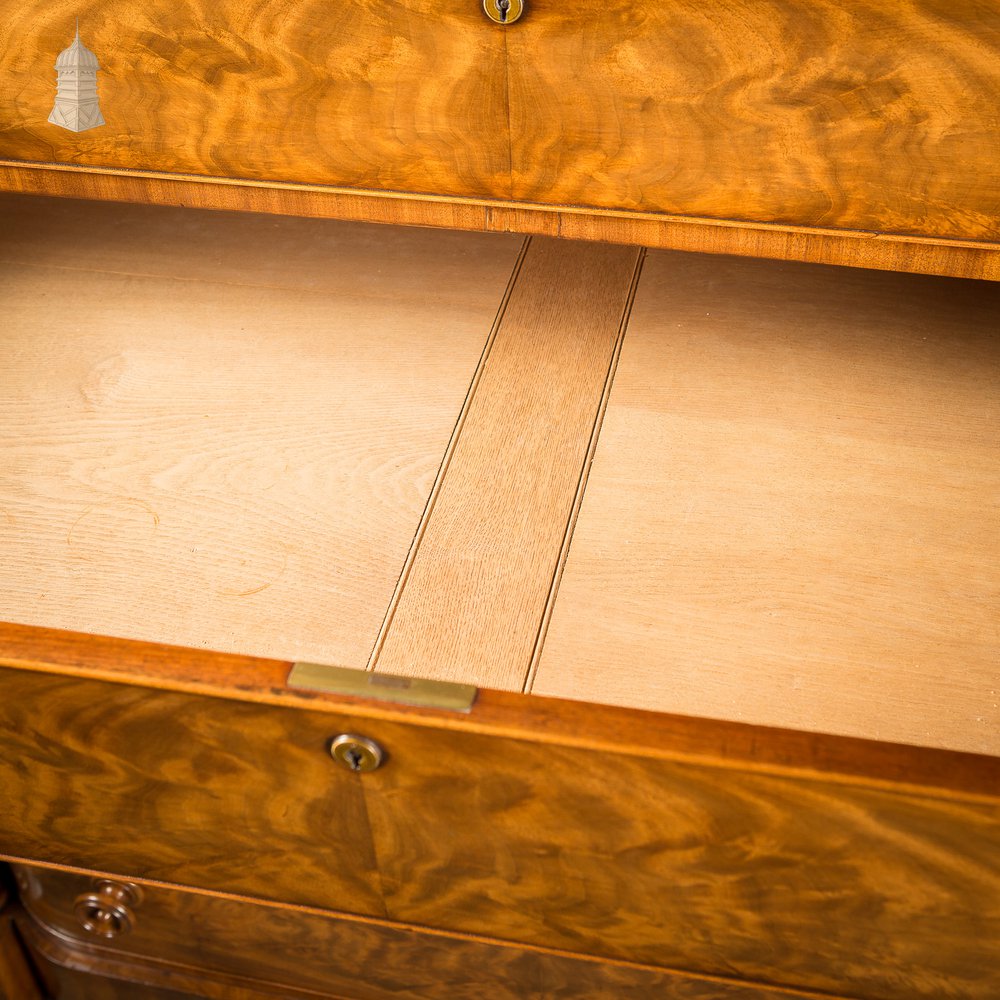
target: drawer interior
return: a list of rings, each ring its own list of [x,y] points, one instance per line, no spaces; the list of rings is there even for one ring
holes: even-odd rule
[[[4,452],[0,482],[0,618],[28,624],[435,677],[576,699],[990,753],[1000,753],[997,662],[1000,357],[997,284],[814,266],[589,246],[516,237],[4,196],[0,211]]]
[[[365,666],[519,251],[520,238],[436,231],[6,197],[0,207],[3,451],[0,497],[0,617],[11,621],[259,655],[292,656],[355,667]]]
[[[1000,287],[990,283],[661,252],[646,257],[599,443],[533,691],[696,715],[1000,754],[1000,329]]]

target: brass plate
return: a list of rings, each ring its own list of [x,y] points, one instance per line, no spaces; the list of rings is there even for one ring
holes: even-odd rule
[[[289,687],[319,691],[326,693],[469,713],[479,691],[476,686],[442,681],[427,680],[332,666],[300,662],[293,665],[287,681]]]

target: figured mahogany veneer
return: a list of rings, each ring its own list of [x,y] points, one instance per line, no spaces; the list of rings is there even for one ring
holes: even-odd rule
[[[70,43],[77,10],[71,4],[9,1],[0,6],[0,80],[7,98],[0,109],[0,185],[9,190],[560,235],[673,248],[798,259],[975,277],[999,277],[1000,131],[993,109],[1000,82],[1000,11],[977,0],[894,2],[827,0],[770,0],[752,5],[723,0],[532,2],[518,23],[503,29],[486,18],[477,0],[442,5],[426,0],[345,0],[334,8],[318,0],[261,8],[238,0],[118,1],[100,17],[83,17],[82,35],[101,65],[97,84],[106,125],[76,134],[49,123],[58,53]]]
[[[484,693],[470,716],[401,709],[281,691],[266,676],[289,666],[125,643],[105,645],[108,666],[132,674],[129,684],[89,680],[102,647],[84,637],[15,629],[5,632],[3,661],[20,667],[1,671],[4,791],[23,807],[3,811],[0,844],[13,856],[347,912],[647,965],[861,997],[990,997],[996,986],[990,961],[1000,920],[1000,877],[995,862],[1000,826],[1000,762],[990,758],[555,702],[533,697]],[[340,731],[363,732],[387,749],[387,765],[363,777],[340,770],[325,756],[325,740]],[[212,697],[176,692],[186,671],[244,680]],[[133,837],[108,837],[107,816]],[[156,689],[139,679],[160,674]]]
[[[83,874],[17,866],[29,915],[18,922],[38,961],[43,955],[63,977],[67,968],[86,969],[150,986],[170,985],[222,1000],[265,997],[393,1000],[401,995],[437,1000],[479,1000],[487,994],[501,1000],[537,1000],[586,996],[599,1000],[780,1000],[801,994],[679,974],[397,926],[337,918],[326,914],[146,885],[133,932],[110,943],[88,938],[69,914],[76,896],[89,890],[95,880]],[[91,998],[82,980],[78,998]]]
[[[997,243],[1000,238],[1000,125],[994,112],[1000,81],[1000,9],[976,0],[914,0],[756,0],[751,4],[730,0],[582,0],[571,5],[555,0],[533,0],[529,16],[507,33],[514,198],[527,201],[663,212],[677,215]]]
[[[210,177],[250,178],[445,194],[503,197],[509,193],[509,142],[504,128],[506,77],[503,33],[492,29],[477,5],[432,6],[429,0],[348,0],[337,8],[312,0],[263,9],[239,0],[117,1],[113,10],[81,18],[81,38],[99,61],[98,90],[105,126],[76,134],[46,123],[54,94],[56,55],[71,43],[78,10],[69,3],[3,4],[0,8],[1,79],[12,98],[5,103],[0,154],[9,159],[83,164],[87,166],[150,169]]]

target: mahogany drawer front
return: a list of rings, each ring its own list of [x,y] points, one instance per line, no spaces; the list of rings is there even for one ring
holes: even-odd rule
[[[99,62],[98,89],[103,126],[76,133],[47,122],[53,104],[56,56],[73,42],[76,12],[42,3],[0,5],[0,79],[13,101],[5,102],[0,157],[190,174],[447,194],[504,196],[509,193],[509,163],[505,119],[504,39],[475,3],[434,4],[429,0],[352,0],[335,6],[316,0],[260,6],[238,0],[169,2],[165,0],[120,0],[98,17],[81,12],[80,37]]]
[[[769,0],[748,4],[724,0],[586,0],[572,5],[556,0],[530,0],[532,12],[508,32],[514,199],[716,218],[996,242],[1000,237],[1000,121],[994,112],[1000,85],[1000,6],[977,1]]]
[[[3,855],[375,917],[728,981],[770,984],[873,1000],[955,997],[990,1000],[998,987],[990,959],[1000,935],[1000,885],[995,866],[1000,820],[996,799],[985,791],[996,765],[987,758],[869,745],[703,722],[508,695],[507,721],[491,725],[488,693],[468,718],[414,717],[286,695],[268,678],[281,664],[262,661],[246,670],[264,685],[256,696],[289,704],[260,704],[14,669],[0,671],[0,788],[0,851]],[[710,755],[629,749],[644,729],[655,744],[688,729],[695,744],[729,753],[743,743],[754,757],[773,740],[775,761],[839,755],[874,761],[875,770],[954,781],[963,773],[984,790],[972,795],[736,761],[730,767]],[[330,761],[325,742],[340,730],[370,736],[386,750],[387,762],[371,774],[352,774]],[[561,715],[577,735],[550,735]],[[199,654],[177,650],[177,663],[197,664]]]
[[[777,1000],[782,995],[763,987],[708,981],[647,969],[577,959],[569,956],[378,923],[355,921],[304,911],[153,886],[139,886],[130,909],[131,929],[108,939],[86,932],[74,912],[80,900],[93,895],[102,878],[17,865],[22,902],[29,914],[21,923],[23,937],[58,963],[89,967],[95,975],[129,977],[155,987],[170,984],[198,995],[214,996],[240,985],[268,996],[299,996],[298,990],[350,1000],[390,1000],[401,995],[424,1000],[478,1000],[487,995],[502,1000],[583,1000]]]
[[[207,888],[322,905],[377,916],[384,912],[358,777],[336,766],[324,747],[329,737],[354,728],[348,721],[289,710],[122,685],[84,683],[60,677],[4,670],[0,682],[4,816],[0,821],[0,843],[6,854],[140,875]]]
[[[490,22],[477,0],[433,4],[430,0],[350,0],[334,7],[310,0],[264,9],[235,0],[219,3],[118,0],[111,15],[81,23],[81,37],[100,65],[97,79],[104,124],[75,133],[50,122],[58,55],[73,40],[73,21],[60,6],[8,1],[0,7],[0,81],[11,98],[0,111],[0,160],[104,171],[102,178],[50,175],[44,182],[78,195],[219,205],[482,228],[506,228],[666,246],[994,277],[1000,226],[1000,128],[993,110],[1000,83],[1000,9],[974,0],[883,4],[873,0],[774,0],[749,7],[726,0],[531,2],[523,18],[505,28]],[[322,200],[322,191],[397,192],[423,200],[417,208],[404,199]],[[251,186],[175,191],[162,178],[244,181]],[[154,172],[153,184],[107,171]],[[33,189],[22,174],[3,183]],[[858,237],[838,244],[839,231]]]

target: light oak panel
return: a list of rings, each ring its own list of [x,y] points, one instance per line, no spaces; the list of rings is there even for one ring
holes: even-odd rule
[[[0,452],[0,617],[27,623],[364,667],[521,244],[513,237],[380,228],[315,221],[6,197],[1,206],[0,279],[4,308],[0,370],[4,432]]]
[[[407,565],[371,663],[375,670],[520,690],[525,683],[555,573],[561,559],[566,529],[579,491],[605,387],[641,259],[637,249],[534,238],[528,248],[477,379]]]
[[[647,258],[592,472],[534,686],[536,693],[995,754],[1000,753],[1000,448],[996,429],[1000,424],[1000,296],[996,285],[652,252]]]
[[[663,2],[537,0],[508,34],[513,182],[512,197],[529,201],[666,212],[682,215],[996,241],[1000,236],[1000,127],[995,110],[1000,84],[1000,8],[980,0],[917,0],[907,4],[860,0],[768,0],[750,5],[734,0],[667,0]]]
[[[0,156],[16,159],[377,188],[502,197],[510,194],[504,39],[475,4],[436,5],[429,0],[346,0],[333,6],[320,0],[250,4],[237,0],[113,0],[103,4],[35,1],[0,7],[0,80],[5,98],[0,113]],[[83,41],[99,58],[98,90],[105,126],[75,134],[47,122],[55,91],[55,59],[72,41],[77,16]]]

